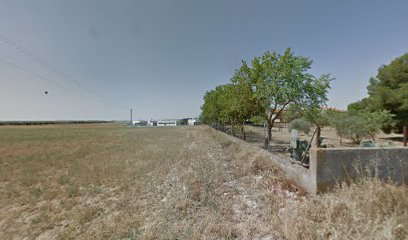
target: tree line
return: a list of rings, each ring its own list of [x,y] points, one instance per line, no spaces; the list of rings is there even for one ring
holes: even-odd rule
[[[321,141],[320,134],[322,126],[333,126],[339,138],[351,138],[353,142],[358,143],[364,138],[371,137],[373,140],[382,128],[384,131],[399,130],[408,122],[408,53],[394,60],[391,64],[382,66],[375,78],[371,78],[368,88],[368,97],[355,103],[350,104],[347,111],[339,111],[324,108],[328,100],[327,94],[330,87],[330,83],[333,79],[329,73],[316,77],[310,73],[312,62],[310,58],[300,55],[295,55],[289,47],[282,54],[268,51],[261,56],[253,58],[249,63],[243,60],[241,65],[233,74],[229,82],[205,93],[200,118],[202,122],[223,130],[227,125],[240,127],[243,138],[245,138],[244,124],[251,118],[266,124],[267,128],[267,135],[264,142],[267,146],[272,136],[272,129],[277,119],[284,117],[290,121],[297,120],[297,125],[302,126],[301,121],[306,121],[315,126],[316,140],[315,144],[320,147]]]
[[[276,121],[290,105],[294,105],[300,109],[306,109],[310,112],[319,111],[320,107],[326,104],[328,99],[327,95],[330,85],[331,78],[330,74],[324,74],[319,77],[316,77],[310,73],[312,62],[310,58],[299,55],[295,55],[289,47],[281,54],[267,51],[262,56],[253,58],[249,64],[243,60],[239,69],[235,71],[228,84],[218,86],[213,90],[206,92],[204,96],[204,102],[202,106],[201,120],[205,123],[223,128],[227,124],[232,126],[236,125],[240,125],[244,138],[245,134],[243,126],[246,120],[255,116],[261,117],[265,122],[267,126],[267,130],[266,145],[272,137],[272,129]]]

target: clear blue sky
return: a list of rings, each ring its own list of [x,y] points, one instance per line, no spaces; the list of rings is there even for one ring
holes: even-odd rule
[[[47,0],[26,1],[14,0],[0,0],[0,33],[70,76],[69,80],[39,61],[22,54],[10,45],[0,41],[0,120],[112,119],[127,119],[132,106],[135,118],[174,118],[198,116],[203,94],[217,85],[228,82],[234,70],[239,67],[242,59],[249,60],[267,50],[279,52],[290,46],[295,53],[310,57],[314,60],[312,74],[331,73],[336,79],[329,94],[329,106],[344,108],[350,103],[364,97],[369,78],[375,75],[379,66],[408,51],[408,1],[331,1],[327,0],[315,1],[219,1],[190,1],[157,1]],[[73,84],[70,79],[79,82],[93,93]]]

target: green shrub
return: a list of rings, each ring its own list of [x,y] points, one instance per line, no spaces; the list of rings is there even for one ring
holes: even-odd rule
[[[356,111],[340,112],[332,115],[330,121],[330,125],[335,128],[338,136],[351,139],[355,144],[360,144],[361,140],[365,138],[370,138],[375,142],[375,137],[380,131],[383,126],[391,125],[393,123],[392,118],[394,116],[387,111],[383,110],[381,111],[372,112],[364,111]]]
[[[299,118],[290,122],[290,126],[289,127],[291,131],[293,129],[304,132],[306,134],[308,134],[310,131],[311,125],[312,124],[303,118]]]

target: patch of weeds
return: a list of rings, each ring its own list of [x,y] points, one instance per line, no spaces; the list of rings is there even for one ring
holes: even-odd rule
[[[17,198],[21,196],[21,194],[18,190],[18,189],[8,186],[6,192],[7,190],[7,197],[10,198]]]
[[[86,208],[81,217],[79,221],[81,225],[82,224],[85,224],[91,221],[100,213],[101,209],[96,207],[88,207],[90,208]]]
[[[73,176],[81,176],[82,170],[80,164],[76,162],[74,162],[72,166],[71,166],[69,170],[69,174]]]
[[[68,190],[68,194],[69,198],[73,198],[79,196],[79,190],[78,186],[74,185],[70,185],[72,186],[69,186]]]
[[[89,189],[89,191],[92,195],[96,195],[101,193],[103,192],[103,188],[99,186],[92,185]]]
[[[236,233],[235,234],[235,229],[230,226],[226,224],[216,224],[212,225],[210,230],[217,238],[228,239],[235,239],[238,237]]]
[[[26,187],[34,185],[37,181],[37,176],[33,173],[27,172],[23,174],[20,179],[20,183],[24,186],[26,186]]]
[[[121,235],[120,236],[118,239],[123,240],[134,240],[138,239],[139,234],[140,236],[140,231],[138,230],[132,230],[129,232],[127,232]]]
[[[60,185],[70,184],[68,183],[70,183],[70,179],[67,175],[63,175],[59,177],[57,181]]]
[[[29,188],[29,190],[28,190],[30,194],[36,197],[39,197],[42,193],[41,189],[39,188]]]
[[[210,185],[207,185],[204,198],[203,197],[202,203],[203,201],[203,206],[207,207],[215,211],[218,211],[219,209],[218,205],[217,204],[214,199],[214,198],[211,194],[211,189]]]
[[[33,218],[31,222],[33,224],[38,224],[42,222],[42,217],[40,216],[36,216],[38,217]]]

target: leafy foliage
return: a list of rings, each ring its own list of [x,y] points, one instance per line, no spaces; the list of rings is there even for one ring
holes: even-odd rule
[[[282,119],[286,122],[290,122],[294,120],[302,117],[303,115],[303,110],[299,108],[300,107],[296,105],[292,103],[293,104],[289,104],[287,108],[286,108],[282,114]]]
[[[289,126],[290,130],[295,129],[299,131],[301,131],[308,135],[309,131],[310,133],[311,123],[304,118],[299,118],[292,121],[291,121]]]
[[[407,53],[393,60],[389,65],[385,65],[379,68],[377,76],[371,78],[367,88],[368,90],[369,97],[355,103],[349,105],[348,110],[368,110],[370,111],[387,110],[395,116],[396,125],[397,129],[401,130],[402,126],[408,124],[408,53]],[[385,125],[384,127],[390,128],[390,125]]]
[[[316,78],[308,72],[312,64],[312,60],[303,56],[295,56],[289,47],[283,54],[265,52],[263,56],[253,58],[249,66],[244,60],[241,67],[237,72],[239,78],[233,78],[231,81],[251,85],[251,94],[250,99],[254,100],[256,109],[265,119],[268,124],[268,128],[269,139],[271,136],[271,130],[275,122],[281,115],[284,110],[291,104],[295,105],[299,108],[307,108],[311,109],[318,108],[327,101],[327,92],[330,87],[331,76],[326,74]]]
[[[371,138],[375,141],[375,136],[379,133],[382,127],[387,124],[392,120],[393,115],[388,112],[389,111],[383,110],[374,112],[370,112],[366,110],[360,111],[353,111],[332,113],[330,119],[331,125],[336,128],[337,135],[343,138],[348,138],[352,139],[353,143],[359,144],[363,138]]]
[[[217,86],[215,90],[212,90],[206,93],[204,97],[204,103],[202,106],[202,112],[200,118],[203,122],[217,127],[223,130],[224,126],[229,123],[232,127],[232,132],[236,124],[237,125],[241,125],[241,130],[245,139],[245,134],[243,131],[243,125],[246,120],[253,116],[254,112],[253,102],[248,98],[249,86],[242,84],[228,84]]]
[[[251,122],[258,125],[262,125],[266,122],[265,121],[264,117],[257,115],[253,116],[250,119]]]
[[[330,87],[330,83],[331,79],[329,73],[316,78],[308,72],[312,64],[312,60],[303,56],[296,56],[289,47],[283,54],[273,53],[267,51],[260,57],[253,58],[250,65],[243,61],[241,67],[235,71],[231,79],[230,84],[219,86],[214,90],[207,92],[204,98],[204,102],[202,109],[201,120],[206,123],[221,125],[228,123],[232,125],[243,124],[245,120],[255,116],[262,116],[268,125],[268,139],[271,139],[271,130],[275,122],[289,105],[293,105],[294,108],[305,109],[317,109],[327,101],[327,92]]]

